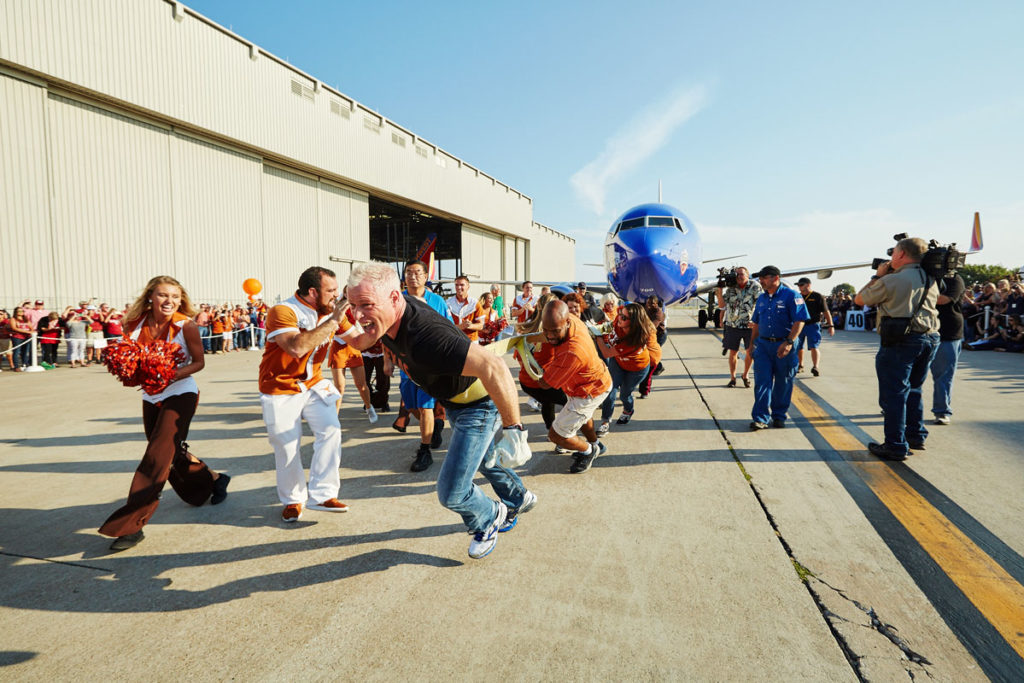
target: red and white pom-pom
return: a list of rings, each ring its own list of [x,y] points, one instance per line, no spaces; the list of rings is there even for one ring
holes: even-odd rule
[[[145,352],[141,355],[137,373],[140,378],[143,391],[151,396],[161,392],[174,381],[178,365],[183,358],[180,345],[172,342],[154,341],[145,347]]]
[[[492,321],[488,321],[480,332],[481,339],[488,341],[493,341],[497,336],[508,324],[506,318],[501,318]]]
[[[156,341],[144,346],[133,340],[124,340],[107,348],[103,355],[103,361],[109,372],[126,386],[141,386],[144,392],[151,395],[159,394],[174,380],[178,364],[183,358],[180,345],[176,343]]]
[[[143,347],[133,340],[124,340],[105,347],[102,356],[102,361],[110,373],[114,376],[125,386],[139,386],[140,381],[136,379],[140,353],[143,351]]]

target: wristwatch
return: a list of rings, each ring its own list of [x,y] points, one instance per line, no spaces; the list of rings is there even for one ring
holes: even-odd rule
[[[792,339],[788,338],[784,341],[787,343],[791,345],[792,345],[796,342]]]
[[[526,431],[525,427],[520,423],[515,424],[503,427],[504,431],[505,430],[515,429],[521,431]]]

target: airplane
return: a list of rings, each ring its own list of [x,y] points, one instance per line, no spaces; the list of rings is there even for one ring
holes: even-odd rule
[[[704,264],[734,259],[745,255],[731,256],[704,260],[702,242],[697,228],[681,210],[660,202],[635,205],[613,221],[606,237],[604,247],[604,265],[607,282],[586,283],[589,290],[597,292],[612,291],[622,300],[643,302],[652,295],[658,296],[665,306],[680,304],[715,289],[719,282],[719,274],[708,278],[700,278],[700,267]],[[782,269],[782,278],[815,273],[818,279],[828,279],[834,271],[872,266],[872,261],[794,269]],[[971,249],[966,253],[975,253],[982,250],[980,216],[976,211],[971,238]],[[563,294],[574,290],[574,283],[533,281],[535,285],[549,285],[553,291]],[[703,308],[699,313],[699,327],[705,327],[708,317]],[[494,284],[521,284],[513,281],[492,280]]]

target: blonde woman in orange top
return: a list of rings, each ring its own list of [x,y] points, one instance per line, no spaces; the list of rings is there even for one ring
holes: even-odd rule
[[[617,394],[621,396],[623,412],[616,424],[627,424],[633,415],[634,405],[633,393],[644,378],[650,365],[657,365],[661,358],[661,348],[657,341],[656,327],[650,320],[643,306],[637,303],[629,303],[620,309],[613,322],[613,335],[607,342],[601,337],[596,338],[598,347],[604,357],[608,359],[609,372],[612,378],[612,388],[602,405],[601,423],[597,430],[598,435],[606,434],[610,427],[609,421],[614,411],[614,403]]]
[[[133,478],[126,504],[113,513],[98,531],[102,534],[116,538],[109,549],[121,552],[136,545],[144,538],[142,529],[157,508],[161,491],[168,480],[180,498],[191,505],[218,504],[226,498],[230,476],[211,471],[207,465],[189,453],[185,440],[198,403],[198,388],[193,376],[205,367],[203,348],[198,327],[192,319],[196,314],[186,291],[173,277],[159,276],[150,280],[143,293],[129,309],[124,327],[125,337],[147,346],[158,340],[177,343],[181,348],[183,357],[178,364],[174,380],[160,393],[153,395],[142,393],[143,423],[148,445]]]

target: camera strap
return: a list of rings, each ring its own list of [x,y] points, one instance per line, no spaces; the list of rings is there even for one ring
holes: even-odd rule
[[[911,333],[914,321],[917,315],[920,311],[931,287],[931,279],[923,269],[921,269],[924,287],[921,298],[911,315],[909,319],[907,329],[905,334]]]

